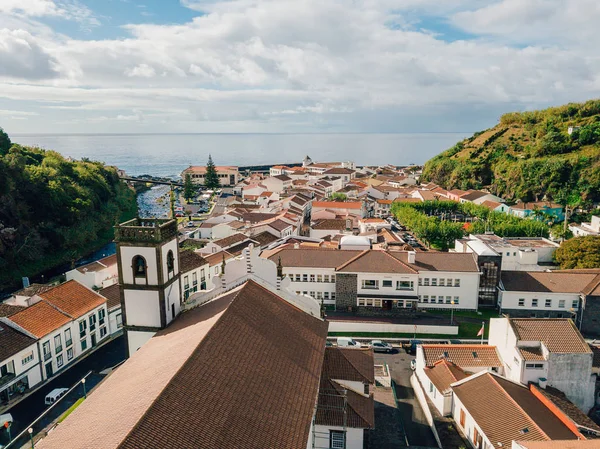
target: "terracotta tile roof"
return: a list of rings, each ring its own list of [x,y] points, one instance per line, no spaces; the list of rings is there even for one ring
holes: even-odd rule
[[[206,173],[206,166],[190,166],[184,170],[184,173],[197,173],[199,174]],[[238,167],[234,166],[215,166],[216,171],[219,172],[238,172]]]
[[[310,228],[317,230],[344,230],[346,227],[346,220],[342,219],[322,219],[313,224]]]
[[[532,384],[530,387],[534,391],[539,393],[552,402],[557,407],[574,423],[579,427],[583,426],[596,432],[600,432],[600,427],[591,418],[581,411],[581,409],[571,402],[562,391],[550,386],[548,386],[544,389],[538,387]]]
[[[434,385],[439,392],[444,393],[450,390],[450,385],[469,376],[460,367],[444,359],[442,359],[434,363],[433,367],[425,367],[424,372]]]
[[[179,257],[179,269],[181,273],[184,273],[208,264],[207,260],[199,254],[192,250],[180,250]]]
[[[570,319],[548,318],[509,318],[509,321],[516,335],[518,340],[527,341],[539,341],[543,342],[550,352],[559,353],[591,353],[589,346],[585,341],[581,334]]]
[[[278,240],[279,238],[270,233],[266,231],[263,232],[252,236],[252,240],[256,241],[262,247],[266,246]]]
[[[97,292],[103,296],[107,299],[107,308],[110,309],[121,306],[120,299],[120,289],[119,284],[114,284],[112,285],[101,289]]]
[[[355,172],[355,171],[350,169],[339,167],[333,167],[323,173],[328,175],[331,174],[351,174]]]
[[[70,317],[59,311],[54,307],[48,303],[42,300],[20,312],[11,316],[10,320],[37,337],[41,338],[45,336],[64,325],[72,321]]]
[[[538,272],[516,271],[502,271],[501,276],[501,280],[505,291],[551,292],[560,293],[580,293],[582,289],[595,279],[597,275],[591,273],[569,272]]]
[[[282,181],[287,182],[285,181],[290,181],[293,179],[288,176],[283,174],[281,175],[274,176],[274,178],[275,178]]]
[[[27,309],[25,308],[27,307],[23,306],[12,305],[4,303],[0,303],[0,317],[8,317],[18,312]]]
[[[348,272],[393,273],[414,274],[418,272],[406,263],[393,256],[389,253],[385,251],[375,250],[366,250],[338,267],[336,271],[343,272]]]
[[[418,198],[403,198],[399,197],[395,199],[394,198],[393,202],[410,203],[418,203],[422,202],[422,200]]]
[[[57,286],[52,289],[38,295],[39,296],[66,314],[74,318],[79,318],[92,310],[106,303],[107,299],[76,281],[71,280]]]
[[[4,323],[0,323],[0,361],[4,361],[30,346],[35,344],[36,340],[12,328],[8,325]]]
[[[556,440],[552,441],[518,441],[519,446],[514,449],[600,449],[600,440]]]
[[[277,263],[279,257],[281,257],[283,267],[301,267],[324,268],[336,268],[349,260],[353,257],[359,255],[362,251],[348,250],[343,251],[335,249],[313,248],[315,249],[301,248],[297,249],[289,248],[284,248],[267,257],[271,260]]]
[[[342,384],[336,381],[323,377],[320,384],[319,395],[315,419],[315,424],[326,426],[344,426],[344,422],[348,428],[373,428],[375,425],[374,410],[374,400],[372,395],[366,396],[346,387]]]
[[[458,272],[479,272],[479,269],[472,253],[457,253],[435,252],[430,251],[426,252],[417,252],[415,263],[410,265],[418,271],[435,271]],[[390,254],[407,264],[407,252],[390,251]]]
[[[531,393],[527,387],[514,383],[495,375],[486,372],[464,380],[460,385],[453,386],[454,393],[484,433],[488,440],[495,443],[501,443],[503,447],[510,448],[513,440],[538,441],[546,441],[554,439],[576,440],[575,434],[538,399]]]
[[[486,345],[444,344],[422,344],[426,366],[432,367],[439,359],[445,359],[463,369],[479,367],[501,367],[503,366],[495,346]]]
[[[488,200],[481,202],[481,206],[483,206],[491,210],[495,210],[498,207],[502,205],[502,203],[497,202],[489,200]]]
[[[275,221],[268,223],[268,226],[278,231],[282,231],[288,228],[292,225],[280,219],[275,220]]]
[[[213,241],[214,244],[222,248],[228,248],[236,244],[244,241],[248,239],[248,237],[241,233],[237,233],[230,236],[217,240]]]
[[[562,209],[562,206],[556,203],[540,201],[541,202],[531,202],[525,203],[521,202],[509,207],[512,209],[525,210],[531,210],[538,209],[542,210],[548,208],[555,209],[553,208],[558,208]]]
[[[207,260],[210,266],[213,267],[222,263],[224,258],[226,261],[236,256],[233,255],[227,251],[218,251],[220,252],[210,254],[205,256],[205,260]]]
[[[392,204],[392,200],[381,199],[377,199],[376,202],[379,204],[385,204],[389,205]]]
[[[475,190],[473,191],[468,192],[460,197],[462,198],[460,199],[464,199],[468,201],[473,201],[487,195],[489,193],[481,191]]]
[[[362,209],[362,202],[346,202],[324,201],[314,201],[313,204],[313,208],[317,208],[340,209]]]
[[[33,296],[50,289],[54,287],[54,285],[33,283],[28,287],[19,290],[13,293],[13,296],[22,296],[29,297]]]
[[[519,347],[519,352],[525,361],[545,361],[541,347]]]
[[[117,258],[116,254],[112,255],[104,258],[76,268],[81,273],[100,271],[109,268],[109,267],[117,265]]]
[[[375,383],[373,350],[369,349],[358,349],[350,348],[328,347],[325,351],[325,356],[323,366],[323,375],[330,379],[354,381],[370,384]]]

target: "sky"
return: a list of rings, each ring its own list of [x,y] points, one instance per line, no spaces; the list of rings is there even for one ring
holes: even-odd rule
[[[600,32],[600,1],[594,0],[134,0],[0,0],[0,126],[10,133],[215,133],[469,132],[493,126],[504,112],[528,110],[600,97]]]

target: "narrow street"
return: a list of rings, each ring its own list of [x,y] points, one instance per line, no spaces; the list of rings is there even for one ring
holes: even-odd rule
[[[378,364],[384,361],[388,365],[394,382],[396,386],[397,403],[407,441],[410,447],[415,446],[437,448],[437,443],[429,426],[420,405],[417,400],[413,389],[410,383],[410,378],[413,372],[410,368],[410,362],[414,357],[408,354],[402,349],[391,354],[375,354],[375,363]]]
[[[125,359],[126,353],[126,345],[125,338],[121,335],[103,346],[64,372],[5,412],[11,414],[14,420],[10,430],[13,438],[23,431],[49,407],[45,403],[45,396],[55,388],[70,388],[79,382],[78,386],[55,407],[34,426],[34,435],[43,429],[60,416],[84,394],[83,385],[78,381],[90,371],[93,373],[86,379],[86,389],[88,393],[105,377],[99,372],[116,365]],[[8,432],[3,428],[0,432],[0,444],[5,445],[9,442]],[[28,441],[29,437],[26,434],[26,438],[20,439],[19,444],[12,443],[11,447],[19,448]]]

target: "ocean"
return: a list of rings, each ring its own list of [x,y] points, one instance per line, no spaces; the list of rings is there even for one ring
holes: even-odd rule
[[[347,134],[11,134],[12,141],[23,145],[36,146],[57,151],[64,155],[78,159],[85,157],[119,167],[131,175],[178,176],[188,165],[204,165],[210,152],[216,165],[241,165],[281,164],[299,162],[308,154],[315,162],[353,161],[360,165],[390,164],[395,165],[422,164],[432,157],[445,150],[472,133],[460,133]]]

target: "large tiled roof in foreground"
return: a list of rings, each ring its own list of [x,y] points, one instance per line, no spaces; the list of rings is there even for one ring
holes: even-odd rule
[[[319,382],[327,332],[327,323],[304,313],[273,293],[249,280],[235,291],[183,314],[170,326],[157,334],[116,371],[79,407],[56,429],[38,445],[39,449],[85,448],[106,449],[194,448],[211,449],[233,448],[264,449],[278,447],[306,449]]]
[[[485,345],[453,344],[423,344],[423,348],[426,366],[433,366],[439,360],[444,359],[462,368],[487,367],[501,367],[503,366],[495,346]]]
[[[513,440],[533,441],[564,440],[576,440],[577,436],[526,387],[487,372],[464,380],[453,388],[455,394],[489,440],[495,444],[500,443],[506,448],[510,448]]]
[[[581,334],[570,319],[532,318],[511,318],[509,321],[518,339],[522,341],[539,341],[543,342],[550,352],[559,353],[593,353],[583,338]]]

